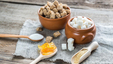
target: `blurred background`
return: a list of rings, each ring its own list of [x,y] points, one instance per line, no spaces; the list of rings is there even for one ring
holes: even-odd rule
[[[71,7],[76,7],[74,8],[78,7],[76,8],[80,7],[78,8],[85,8],[83,7],[88,8],[90,8],[88,7],[93,8],[101,8],[112,9],[113,7],[113,0],[58,0],[59,2],[67,4]],[[1,2],[5,2],[16,3],[25,4],[38,5],[40,6],[43,5],[48,1],[55,1],[53,0],[0,0]]]

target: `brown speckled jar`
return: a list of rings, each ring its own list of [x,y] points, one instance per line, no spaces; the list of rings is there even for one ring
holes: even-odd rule
[[[96,27],[93,21],[89,18],[86,18],[93,22],[92,26],[89,28],[83,29],[79,29],[73,28],[70,24],[70,22],[75,18],[73,18],[69,20],[66,25],[65,29],[65,33],[67,38],[73,38],[75,41],[75,43],[80,44],[85,44],[91,42],[95,36],[96,32]]]
[[[70,18],[71,12],[67,15],[64,17],[56,19],[51,19],[41,16],[39,13],[40,9],[38,12],[39,19],[43,27],[44,27],[50,30],[59,30],[65,28],[66,23],[67,23]],[[69,7],[69,9],[70,9],[70,8]]]

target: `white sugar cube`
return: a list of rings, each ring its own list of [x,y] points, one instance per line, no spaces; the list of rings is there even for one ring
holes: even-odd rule
[[[77,22],[77,18],[75,18],[71,21],[75,23]]]
[[[80,27],[82,28],[80,29],[86,29],[86,25],[84,25]]]
[[[67,42],[68,42],[68,50],[70,51],[74,50],[74,45],[73,47],[74,39],[73,38],[69,38]]]
[[[93,24],[93,22],[89,20],[88,23],[89,24]]]
[[[82,20],[82,16],[78,16],[77,18],[77,22],[79,20]]]
[[[88,20],[85,16],[84,18],[82,18],[83,23]]]
[[[78,23],[79,26],[82,26],[83,25],[83,21],[81,20],[79,20]]]
[[[74,22],[70,22],[70,24],[72,27],[75,23]]]
[[[77,28],[77,29],[81,29],[81,28],[80,24]]]
[[[62,44],[62,50],[66,50],[67,48],[66,44]]]
[[[73,28],[77,28],[78,26],[78,24],[74,24],[73,27]]]
[[[73,43],[74,41],[74,39],[73,38],[70,38],[66,41],[69,43]]]
[[[85,21],[83,24],[87,26],[88,25],[88,21]]]
[[[89,28],[91,27],[91,24],[90,24],[86,27]]]

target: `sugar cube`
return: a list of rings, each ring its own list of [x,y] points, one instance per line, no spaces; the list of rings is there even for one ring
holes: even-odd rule
[[[80,27],[82,28],[80,29],[86,29],[86,25],[84,25]]]
[[[88,25],[88,21],[85,21],[83,24],[87,26]]]
[[[77,28],[78,26],[78,24],[74,24],[73,27],[73,28]]]
[[[81,26],[76,27],[79,29],[81,29]]]
[[[69,38],[67,42],[68,42],[68,50],[70,51],[74,50],[74,45],[73,47],[74,39],[73,38]]]
[[[91,27],[91,24],[90,24],[86,27],[89,28]]]
[[[89,20],[88,23],[89,24],[93,24],[93,22]]]
[[[62,44],[62,50],[66,50],[67,48],[66,44]]]
[[[83,25],[83,21],[81,20],[79,20],[78,23],[79,26],[82,26]]]
[[[46,43],[50,43],[53,38],[54,37],[48,36],[46,38]]]
[[[61,35],[62,34],[58,31],[56,32],[54,32],[53,35],[55,37],[57,37]]]
[[[74,22],[70,22],[70,24],[72,27],[75,23]]]
[[[77,22],[77,18],[75,18],[71,21],[75,23]]]
[[[43,30],[42,27],[37,27],[36,31],[37,30],[38,31],[42,31]]]
[[[82,16],[78,16],[77,18],[77,22],[79,20],[82,20]]]
[[[82,18],[83,23],[88,20],[85,16],[84,18]]]

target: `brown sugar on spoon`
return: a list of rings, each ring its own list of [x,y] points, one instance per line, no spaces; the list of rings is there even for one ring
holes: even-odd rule
[[[58,31],[54,33],[53,36],[56,37],[60,36],[62,34]]]

